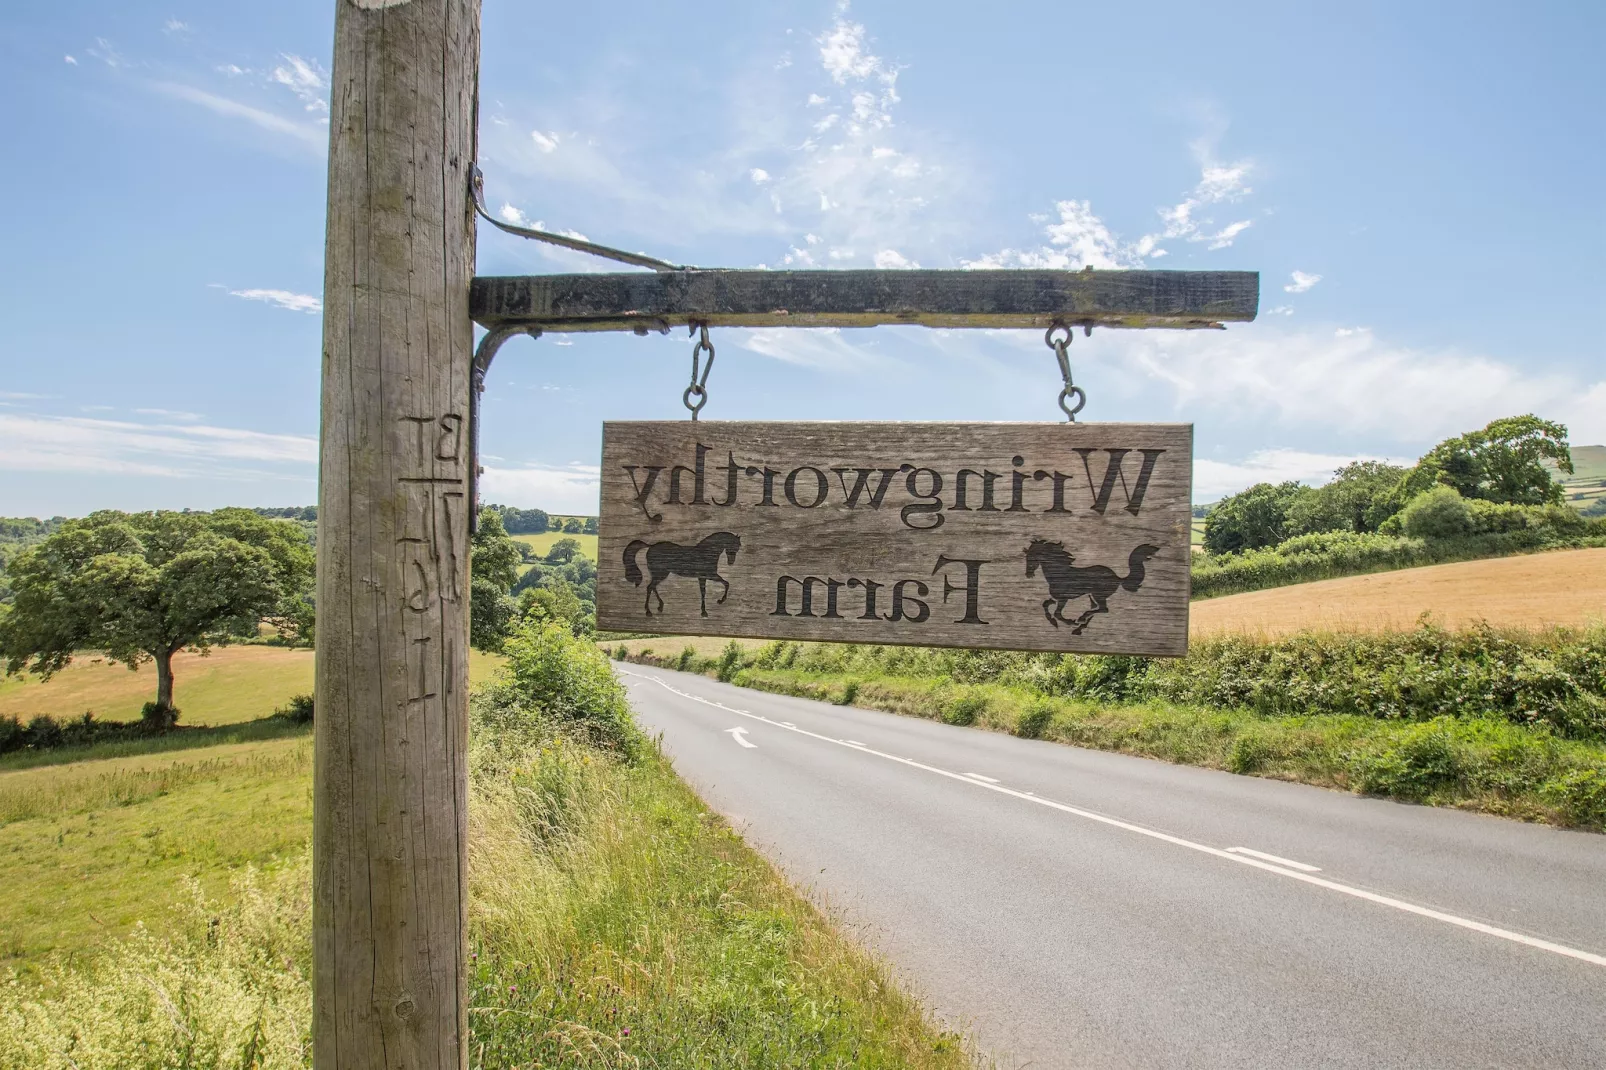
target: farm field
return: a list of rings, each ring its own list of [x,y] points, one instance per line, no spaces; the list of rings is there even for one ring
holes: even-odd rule
[[[511,536],[515,541],[530,547],[537,554],[544,557],[558,540],[565,538],[573,539],[579,544],[581,553],[593,561],[597,560],[597,535],[567,534],[550,531],[538,534],[520,534]]]
[[[1585,509],[1606,498],[1606,446],[1573,447],[1572,454],[1575,470],[1573,476],[1562,481],[1569,503],[1581,510]]]
[[[1444,564],[1293,585],[1193,602],[1190,607],[1190,633],[1196,637],[1225,632],[1279,635],[1307,629],[1376,631],[1410,629],[1424,611],[1439,625],[1457,629],[1481,620],[1500,627],[1527,627],[1557,624],[1577,626],[1606,619],[1606,548],[1590,548]]]
[[[233,725],[264,718],[296,694],[312,693],[314,657],[311,650],[255,645],[217,647],[207,656],[182,652],[174,658],[175,697],[183,725]],[[93,654],[76,658],[73,664],[46,682],[30,674],[0,678],[0,717],[15,716],[23,720],[45,713],[59,719],[76,717],[89,710],[101,721],[126,721],[138,719],[142,705],[155,696],[155,670],[148,664],[136,672]],[[501,660],[494,656],[470,650],[470,679],[482,682]]]

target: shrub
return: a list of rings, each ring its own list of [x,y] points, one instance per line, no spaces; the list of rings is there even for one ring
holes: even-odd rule
[[[1056,711],[1056,705],[1048,700],[1040,698],[1031,701],[1021,713],[1017,720],[1014,734],[1022,738],[1039,739],[1052,721]]]
[[[1226,766],[1229,771],[1240,774],[1252,774],[1260,771],[1276,756],[1275,749],[1264,735],[1254,732],[1248,732],[1235,738],[1226,760]]]
[[[982,692],[971,690],[966,690],[958,693],[941,704],[941,720],[948,724],[960,726],[972,726],[981,714],[986,711],[990,699]]]
[[[1425,724],[1412,726],[1379,752],[1360,752],[1350,756],[1350,772],[1356,786],[1361,792],[1422,800],[1437,791],[1455,786],[1461,776],[1462,766],[1450,719],[1444,718]]]
[[[1606,768],[1574,770],[1545,784],[1542,793],[1562,811],[1567,820],[1575,824],[1606,829]]]
[[[40,715],[31,719],[27,727],[27,745],[37,748],[48,748],[58,746],[62,743],[63,733],[61,725],[48,715]]]
[[[695,649],[691,645],[687,645],[683,649],[675,663],[674,668],[680,671],[687,671],[691,666],[693,661],[696,657]]]
[[[15,715],[7,717],[0,717],[0,754],[8,753],[12,751],[21,749],[27,745],[28,731]]]
[[[525,738],[541,734],[553,727],[576,734],[586,742],[616,751],[633,759],[643,752],[644,740],[633,720],[623,687],[600,650],[593,644],[577,637],[559,621],[528,622],[516,629],[505,645],[508,662],[494,683],[475,702],[476,718],[485,729]]]
[[[740,646],[735,640],[731,640],[723,649],[716,666],[716,678],[723,682],[730,682],[741,666],[742,651]]]
[[[141,723],[149,730],[159,732],[168,730],[175,726],[181,713],[176,707],[165,706],[155,702],[148,702],[143,705],[141,712]]]
[[[296,724],[305,724],[312,723],[314,719],[314,696],[310,694],[299,694],[291,697],[284,706],[275,709],[274,716],[282,718]]]
[[[1468,503],[1454,488],[1440,485],[1426,491],[1411,499],[1398,516],[1400,525],[1406,534],[1420,538],[1456,538],[1472,534],[1477,529],[1473,513]]]
[[[855,680],[850,680],[845,685],[842,694],[836,704],[844,706],[851,706],[858,696],[860,685],[859,681]]]

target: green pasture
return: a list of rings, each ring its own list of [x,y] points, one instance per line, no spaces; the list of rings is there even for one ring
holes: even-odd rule
[[[520,534],[510,536],[516,541],[530,547],[538,555],[544,557],[558,540],[566,538],[575,540],[579,544],[581,553],[593,561],[597,561],[597,535],[569,534],[550,531],[538,534]]]

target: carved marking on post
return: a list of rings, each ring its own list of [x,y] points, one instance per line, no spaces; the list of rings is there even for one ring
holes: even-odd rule
[[[436,697],[437,692],[429,689],[428,669],[429,665],[428,648],[432,637],[425,636],[413,639],[413,644],[418,651],[418,674],[415,687],[409,693],[409,702],[423,701]]]

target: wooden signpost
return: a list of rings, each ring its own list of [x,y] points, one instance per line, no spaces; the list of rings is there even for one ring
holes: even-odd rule
[[[1034,650],[1179,655],[1187,650],[1192,426],[1175,424],[901,423],[781,423],[678,421],[604,424],[597,625],[604,630]]]
[[[467,743],[468,537],[475,504],[477,394],[499,345],[518,333],[666,330],[673,326],[818,326],[1209,328],[1255,318],[1259,276],[1251,272],[1047,271],[737,271],[688,269],[559,237],[551,240],[654,268],[653,272],[473,279],[479,0],[336,0],[331,99],[318,546],[316,707],[314,769],[313,1062],[321,1070],[363,1067],[454,1068],[467,1066]],[[648,630],[1083,650],[1180,651],[1185,638],[1189,430],[1171,425],[760,425],[689,422],[609,428],[601,611],[604,626]],[[488,330],[476,354],[473,323]]]

